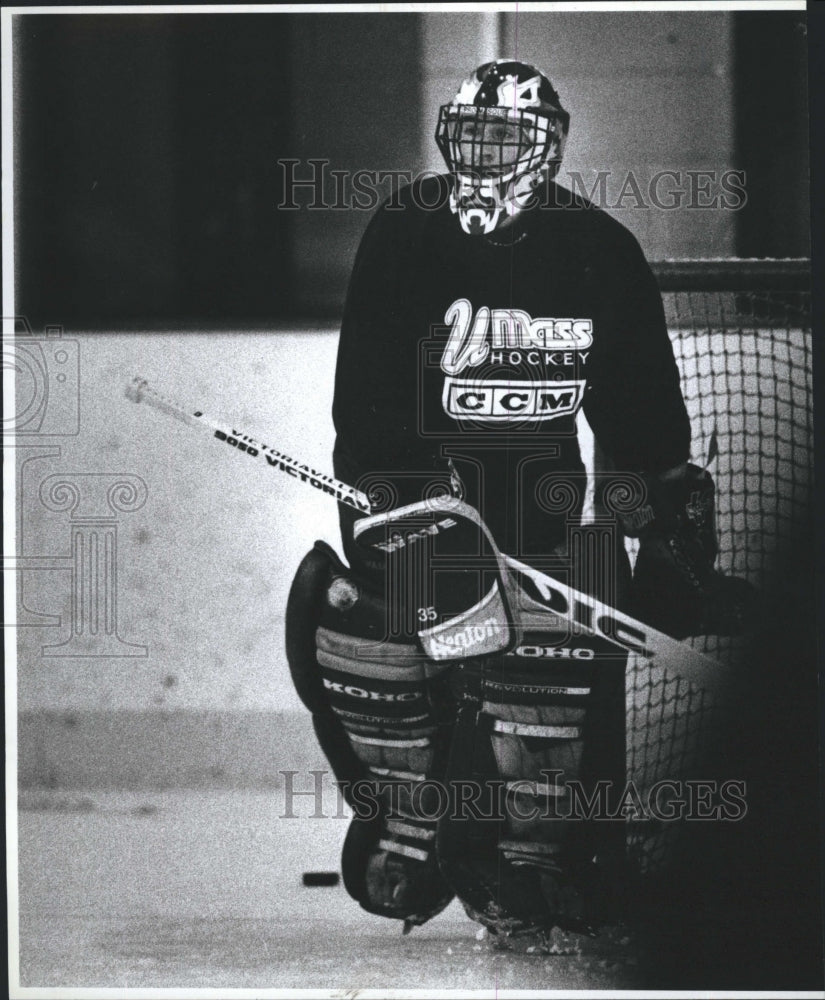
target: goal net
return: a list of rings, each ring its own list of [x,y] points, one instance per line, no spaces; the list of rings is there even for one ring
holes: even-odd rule
[[[711,471],[716,483],[719,571],[748,579],[764,596],[794,585],[792,556],[804,538],[812,538],[813,439],[810,283],[809,260],[760,260],[668,261],[652,265],[660,286],[692,431],[692,462]],[[627,776],[645,797],[658,781],[703,778],[713,770],[714,747],[718,747],[733,698],[693,684],[667,670],[651,670],[641,658],[631,656],[626,673],[627,719]],[[628,823],[628,855],[642,873],[655,871],[667,862],[673,841],[684,833],[684,824],[649,819]],[[732,637],[700,636],[688,641],[716,660],[731,679],[745,669],[758,636]],[[627,540],[632,562],[638,543]]]

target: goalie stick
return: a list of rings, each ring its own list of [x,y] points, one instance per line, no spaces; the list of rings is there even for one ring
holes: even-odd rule
[[[223,442],[258,462],[265,461],[268,465],[331,495],[340,502],[366,513],[371,513],[372,505],[366,494],[326,474],[319,472],[276,449],[259,441],[227,424],[219,423],[199,410],[190,411],[151,387],[147,380],[136,376],[126,388],[126,397],[136,403],[145,403],[189,425],[211,432],[214,438]]]
[[[599,636],[622,651],[639,654],[651,664],[707,687],[715,687],[723,681],[725,672],[721,664],[691,647],[512,557],[500,553],[504,571],[514,591],[514,604],[519,610],[520,627],[547,628],[549,623],[565,623],[587,634]],[[199,409],[189,410],[151,387],[146,379],[135,377],[126,388],[126,397],[136,403],[145,403],[191,426],[207,431],[211,436],[258,463],[262,462],[332,496],[338,501],[370,515],[373,505],[368,495],[350,485],[306,465],[228,424],[214,420]],[[453,498],[444,498],[446,511],[461,503],[463,513],[483,529],[481,518],[474,509]],[[466,657],[466,650],[456,647],[452,656],[445,653],[440,643],[438,659]],[[390,521],[393,512],[370,516],[370,522]],[[418,633],[425,648],[431,629]],[[440,502],[434,499],[427,502],[431,506]]]

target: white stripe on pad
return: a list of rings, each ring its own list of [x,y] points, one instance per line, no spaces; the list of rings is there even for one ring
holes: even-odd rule
[[[388,852],[399,854],[420,861],[427,861],[429,856],[427,852],[422,850],[392,841],[381,839],[378,844],[379,848]]]
[[[575,726],[551,726],[536,724],[529,724],[503,720],[495,720],[493,727],[495,732],[521,736],[529,736],[549,738],[556,738],[575,739],[580,738],[582,731],[581,727]]]

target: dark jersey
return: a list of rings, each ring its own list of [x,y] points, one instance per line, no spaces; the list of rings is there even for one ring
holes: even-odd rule
[[[401,191],[394,205],[386,202],[371,220],[358,251],[346,301],[338,357],[333,414],[337,435],[334,459],[336,475],[362,487],[377,485],[395,504],[419,501],[434,484],[447,481],[450,458],[462,481],[466,500],[478,508],[503,550],[522,557],[549,549],[562,537],[565,519],[579,511],[585,483],[576,430],[576,413],[582,408],[600,446],[619,470],[658,471],[676,466],[688,458],[690,432],[658,288],[635,237],[606,213],[554,186],[547,204],[529,213],[528,224],[508,240],[506,229],[494,234],[502,243],[464,234],[443,198],[444,180],[430,179]]]

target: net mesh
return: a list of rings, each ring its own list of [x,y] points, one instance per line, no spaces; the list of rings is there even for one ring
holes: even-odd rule
[[[717,261],[671,262],[655,265],[692,429],[692,462],[709,469],[716,482],[719,571],[745,578],[763,593],[782,586],[783,551],[812,520],[812,387],[809,261]],[[713,771],[714,748],[718,746],[731,700],[720,690],[705,690],[668,670],[653,670],[642,658],[630,656],[626,675],[628,776],[644,799],[658,781],[702,778]],[[675,838],[684,835],[684,824],[641,819],[628,825],[628,852],[641,873],[656,871],[668,861]],[[748,637],[700,636],[688,641],[720,663],[720,669],[733,675],[745,662]],[[628,539],[628,551],[633,562],[638,543]]]

